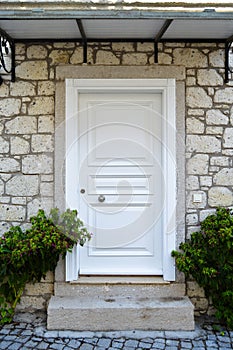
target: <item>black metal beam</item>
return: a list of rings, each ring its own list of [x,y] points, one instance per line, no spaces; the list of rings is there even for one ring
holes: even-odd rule
[[[167,19],[159,31],[156,35],[154,39],[154,62],[157,63],[158,63],[158,43],[161,39],[164,34],[170,25],[172,23],[173,19]]]
[[[83,48],[83,63],[87,63],[87,39],[85,31],[83,26],[82,21],[81,19],[76,19],[77,24],[81,35],[82,36]]]
[[[162,37],[167,30],[170,25],[173,21],[173,19],[167,19],[159,31],[156,35],[154,39],[154,41],[155,41],[159,42]]]
[[[18,38],[13,41],[16,43],[37,43],[66,42],[77,42],[82,43],[84,39],[70,38],[38,38],[34,39],[32,38],[30,39]],[[125,42],[125,43],[129,42],[154,43],[154,39],[148,38],[94,38],[88,38],[86,43],[113,42]],[[193,43],[225,43],[226,39],[225,38],[217,39],[207,39],[209,38],[197,39],[178,38],[172,39],[165,39],[161,38],[159,42],[172,42]]]

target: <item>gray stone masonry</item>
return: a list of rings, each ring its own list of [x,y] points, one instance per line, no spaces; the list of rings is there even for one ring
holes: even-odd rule
[[[54,111],[56,72],[57,65],[82,65],[82,47],[76,43],[31,44],[16,44],[16,82],[5,81],[0,87],[0,194],[0,232],[4,232],[13,224],[27,225],[30,216],[36,214],[39,208],[49,209],[54,206],[54,149],[55,115]],[[180,65],[186,68],[186,140],[181,140],[186,146],[186,185],[186,224],[187,237],[198,228],[201,220],[218,206],[233,206],[233,107],[233,90],[232,83],[224,84],[224,45],[213,43],[161,43],[159,47],[159,65],[175,67]],[[146,66],[153,65],[153,45],[145,43],[93,43],[88,46],[88,65],[104,66],[109,65],[142,65]],[[37,296],[39,300],[36,304],[38,308],[45,307],[48,297],[52,292],[52,282],[48,281],[49,285],[45,290],[38,288],[38,292],[28,287],[26,291],[29,305],[33,305]],[[196,308],[198,314],[206,312],[208,305],[202,291],[191,283],[188,287],[188,293]],[[200,193],[202,200],[198,203],[192,202],[195,193]]]

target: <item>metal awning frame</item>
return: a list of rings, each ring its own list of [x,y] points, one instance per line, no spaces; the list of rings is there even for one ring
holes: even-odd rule
[[[225,44],[225,83],[228,83],[230,79],[229,77],[233,75],[233,67],[230,67],[230,63],[229,56],[232,51],[233,35],[226,39],[180,39],[182,38],[174,39],[163,39],[164,34],[174,19],[165,19],[164,23],[155,37],[150,39],[148,38],[123,38],[88,38],[85,32],[83,24],[82,19],[78,18],[79,19],[75,19],[80,33],[81,35],[81,39],[74,38],[64,39],[50,39],[46,38],[28,39],[15,39],[8,35],[4,30],[0,28],[0,67],[4,72],[6,74],[11,74],[11,81],[14,82],[15,80],[15,43],[25,43],[29,42],[33,43],[50,42],[78,42],[82,44],[83,48],[83,63],[87,63],[87,55],[88,43],[99,42],[147,42],[154,43],[154,62],[158,64],[158,42],[191,42],[189,43],[197,42],[220,42]],[[11,62],[11,69],[7,68],[5,62],[6,50],[10,50],[11,54],[10,56]],[[0,86],[2,82],[1,75],[0,78]]]
[[[10,74],[11,76],[11,81],[14,82],[15,80],[15,43],[13,39],[3,30],[0,27],[0,67],[6,74]],[[10,66],[9,68],[6,62],[6,57],[9,53],[10,57]],[[3,80],[0,74],[0,85],[2,84]]]

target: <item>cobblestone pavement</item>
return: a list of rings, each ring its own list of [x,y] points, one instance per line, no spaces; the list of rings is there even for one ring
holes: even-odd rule
[[[12,350],[25,349],[46,349],[69,350],[73,349],[88,350],[103,350],[107,349],[114,350],[133,350],[162,349],[170,350],[181,349],[213,350],[217,349],[226,350],[233,349],[233,331],[229,331],[218,326],[215,328],[211,322],[203,319],[197,319],[195,331],[187,332],[156,331],[146,332],[139,331],[117,332],[91,332],[57,331],[47,331],[46,326],[46,319],[45,315],[40,313],[34,314],[25,314],[16,315],[14,323],[0,327],[0,349],[8,349]]]

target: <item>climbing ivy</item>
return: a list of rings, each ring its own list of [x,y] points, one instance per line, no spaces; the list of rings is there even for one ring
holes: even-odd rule
[[[191,275],[205,291],[206,296],[212,298],[213,305],[216,310],[216,317],[221,320],[225,321],[230,328],[233,328],[233,214],[230,209],[222,208],[218,208],[215,214],[208,216],[201,224],[201,228],[199,232],[194,232],[188,241],[180,244],[181,251],[173,251],[171,256],[175,257],[177,266],[179,270],[185,273],[186,277]]]
[[[14,314],[15,308],[21,297],[27,282],[38,282],[45,276],[48,271],[54,271],[60,256],[64,258],[67,251],[71,251],[74,245],[78,244],[82,245],[92,237],[84,226],[82,221],[78,218],[76,210],[68,210],[60,215],[58,209],[52,209],[48,218],[43,210],[39,210],[38,215],[30,218],[31,227],[24,231],[18,226],[14,226],[0,238],[0,324],[8,323],[12,321]]]

